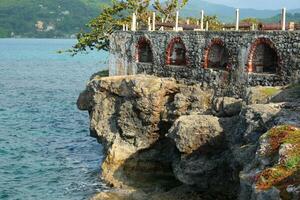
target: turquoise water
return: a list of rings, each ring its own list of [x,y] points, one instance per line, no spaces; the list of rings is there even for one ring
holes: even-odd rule
[[[88,126],[88,113],[77,110],[76,105],[77,97],[84,87],[91,74],[104,68],[107,57],[106,53],[96,52],[92,54],[77,56],[73,58],[65,54],[56,54],[57,50],[66,49],[73,45],[75,40],[21,39],[0,39],[0,199],[23,199],[41,199],[45,200],[68,199],[87,199],[97,192],[106,189],[99,176],[102,151],[101,147],[93,138],[89,137]]]

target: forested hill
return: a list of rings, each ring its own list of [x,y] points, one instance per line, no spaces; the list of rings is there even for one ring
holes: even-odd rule
[[[181,15],[186,16],[191,16],[195,17],[195,16],[199,17],[200,16],[200,12],[202,9],[206,11],[204,12],[209,15],[217,15],[220,20],[224,22],[233,22],[235,19],[235,12],[236,8],[224,5],[214,3],[210,3],[212,2],[208,0],[189,0],[187,6],[181,11]],[[278,16],[281,12],[280,9],[274,10],[273,9],[267,10],[260,10],[244,8],[240,8],[240,16],[242,19],[245,18],[253,17],[255,18],[262,19],[262,21],[274,22],[278,22]],[[298,21],[300,21],[299,12],[300,14],[300,6],[299,4],[299,8],[289,9],[287,10],[288,16],[287,20]],[[269,8],[272,8],[271,4]]]
[[[300,23],[300,12],[298,13],[293,13],[295,14],[287,13],[287,21],[291,21],[295,22]],[[268,18],[262,19],[263,22],[270,23],[275,22],[279,22],[281,18],[281,16],[279,13],[278,15]]]
[[[85,25],[93,18],[100,14],[102,6],[112,2],[109,0],[0,0],[0,37],[37,37],[42,38],[47,37],[56,38],[54,37],[66,38],[74,36],[81,30],[85,30],[86,29]],[[206,14],[211,15],[217,15],[222,22],[233,22],[235,15],[235,8],[223,5],[211,3],[210,1],[200,0],[189,0],[189,2],[185,8],[181,12],[181,16],[188,17],[188,16],[199,17],[201,9],[204,9]],[[241,9],[241,18],[254,17],[266,22],[278,22],[280,17],[280,10],[267,10]],[[295,8],[294,10],[288,10],[287,21],[293,21],[300,22],[300,9]]]
[[[99,14],[101,10],[101,6],[110,2],[109,0],[0,0],[0,37],[9,37],[13,36],[16,37],[70,37],[85,28],[85,24],[91,19]]]

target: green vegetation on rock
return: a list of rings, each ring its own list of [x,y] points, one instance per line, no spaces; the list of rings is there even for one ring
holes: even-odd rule
[[[279,88],[273,87],[262,87],[260,91],[263,95],[268,96],[273,96],[277,94],[281,91]]]
[[[268,140],[268,149],[267,147],[268,156],[273,156],[279,154],[279,162],[273,166],[268,167],[258,174],[256,178],[256,187],[261,190],[265,190],[269,189],[274,186],[281,191],[281,195],[283,199],[290,199],[287,197],[286,188],[290,185],[300,185],[300,129],[296,127],[288,125],[284,125],[273,128],[267,132],[263,138]],[[278,153],[280,149],[281,153]]]
[[[294,156],[290,158],[288,158],[285,164],[286,168],[291,169],[292,169],[296,168],[300,161],[300,155],[295,155],[297,156]]]
[[[99,79],[103,77],[108,77],[109,75],[109,70],[107,69],[100,71],[96,73],[91,76],[90,80],[97,78]]]

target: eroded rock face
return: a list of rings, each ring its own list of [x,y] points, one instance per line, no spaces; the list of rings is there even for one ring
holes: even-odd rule
[[[223,129],[221,126],[218,118],[211,115],[185,115],[176,120],[172,127],[169,131],[168,137],[172,138],[175,143],[178,150],[183,154],[190,154],[195,151],[199,151],[208,152],[210,148],[217,148],[221,145],[223,137]]]
[[[213,95],[209,92],[204,92],[198,87],[179,84],[173,79],[152,77],[153,76],[128,76],[126,77],[112,77],[99,79],[96,77],[90,81],[85,91],[80,96],[77,103],[79,108],[85,110],[89,110],[91,121],[91,131],[92,135],[98,138],[104,145],[107,155],[102,166],[104,179],[115,186],[124,187],[131,184],[128,177],[139,172],[150,175],[154,176],[163,174],[168,179],[172,177],[171,162],[177,151],[175,146],[170,144],[170,140],[163,139],[174,121],[182,114],[188,114],[192,112],[202,113],[209,112],[210,104],[210,100]]]
[[[221,117],[230,117],[238,115],[241,111],[243,104],[243,100],[241,99],[237,99],[229,97],[218,97],[213,100],[213,113],[218,116]]]
[[[109,183],[117,188],[125,189],[125,193],[112,192],[99,194],[99,199],[156,199],[163,200],[170,199],[174,200],[179,199],[243,199],[260,200],[275,199],[282,195],[282,191],[275,187],[259,190],[255,188],[257,173],[284,161],[285,156],[296,144],[281,144],[273,156],[261,153],[271,145],[270,141],[263,139],[265,134],[275,126],[287,124],[296,127],[300,125],[300,101],[293,97],[294,91],[283,94],[279,91],[266,101],[257,99],[258,104],[252,104],[253,97],[246,97],[242,100],[229,97],[218,97],[214,91],[201,89],[200,84],[188,85],[180,83],[171,78],[161,78],[150,76],[139,75],[137,76],[124,76],[103,78],[93,77],[78,99],[78,108],[89,111],[91,124],[91,135],[95,137],[103,144],[106,156],[102,165],[102,177]],[[286,188],[290,196],[298,197],[299,185],[293,184]],[[177,195],[179,191],[183,191],[183,195]],[[190,188],[187,190],[180,190],[186,187]]]
[[[186,116],[182,116],[178,119],[175,122],[170,130],[168,135],[174,142],[181,155],[179,159],[173,161],[173,170],[176,177],[182,182],[187,185],[196,186],[199,190],[206,191],[210,191],[210,193],[223,194],[228,198],[232,198],[237,191],[237,187],[238,183],[237,174],[235,174],[229,164],[230,160],[232,156],[230,151],[228,150],[227,143],[224,132],[223,124],[224,120],[211,115],[188,115]]]

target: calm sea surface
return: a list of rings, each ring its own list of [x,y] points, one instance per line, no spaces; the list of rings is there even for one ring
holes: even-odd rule
[[[75,40],[29,39],[0,39],[0,199],[16,199],[25,200],[30,199],[45,200],[68,199],[72,200],[87,199],[98,191],[102,191],[105,187],[99,176],[102,151],[101,147],[93,138],[89,137],[88,127],[89,125],[87,113],[77,110],[76,101],[79,94],[85,87],[86,82],[92,74],[106,67],[105,61],[108,57],[107,53],[96,52],[92,54],[71,57],[65,54],[61,55],[56,53],[56,50],[67,49],[73,45]]]

